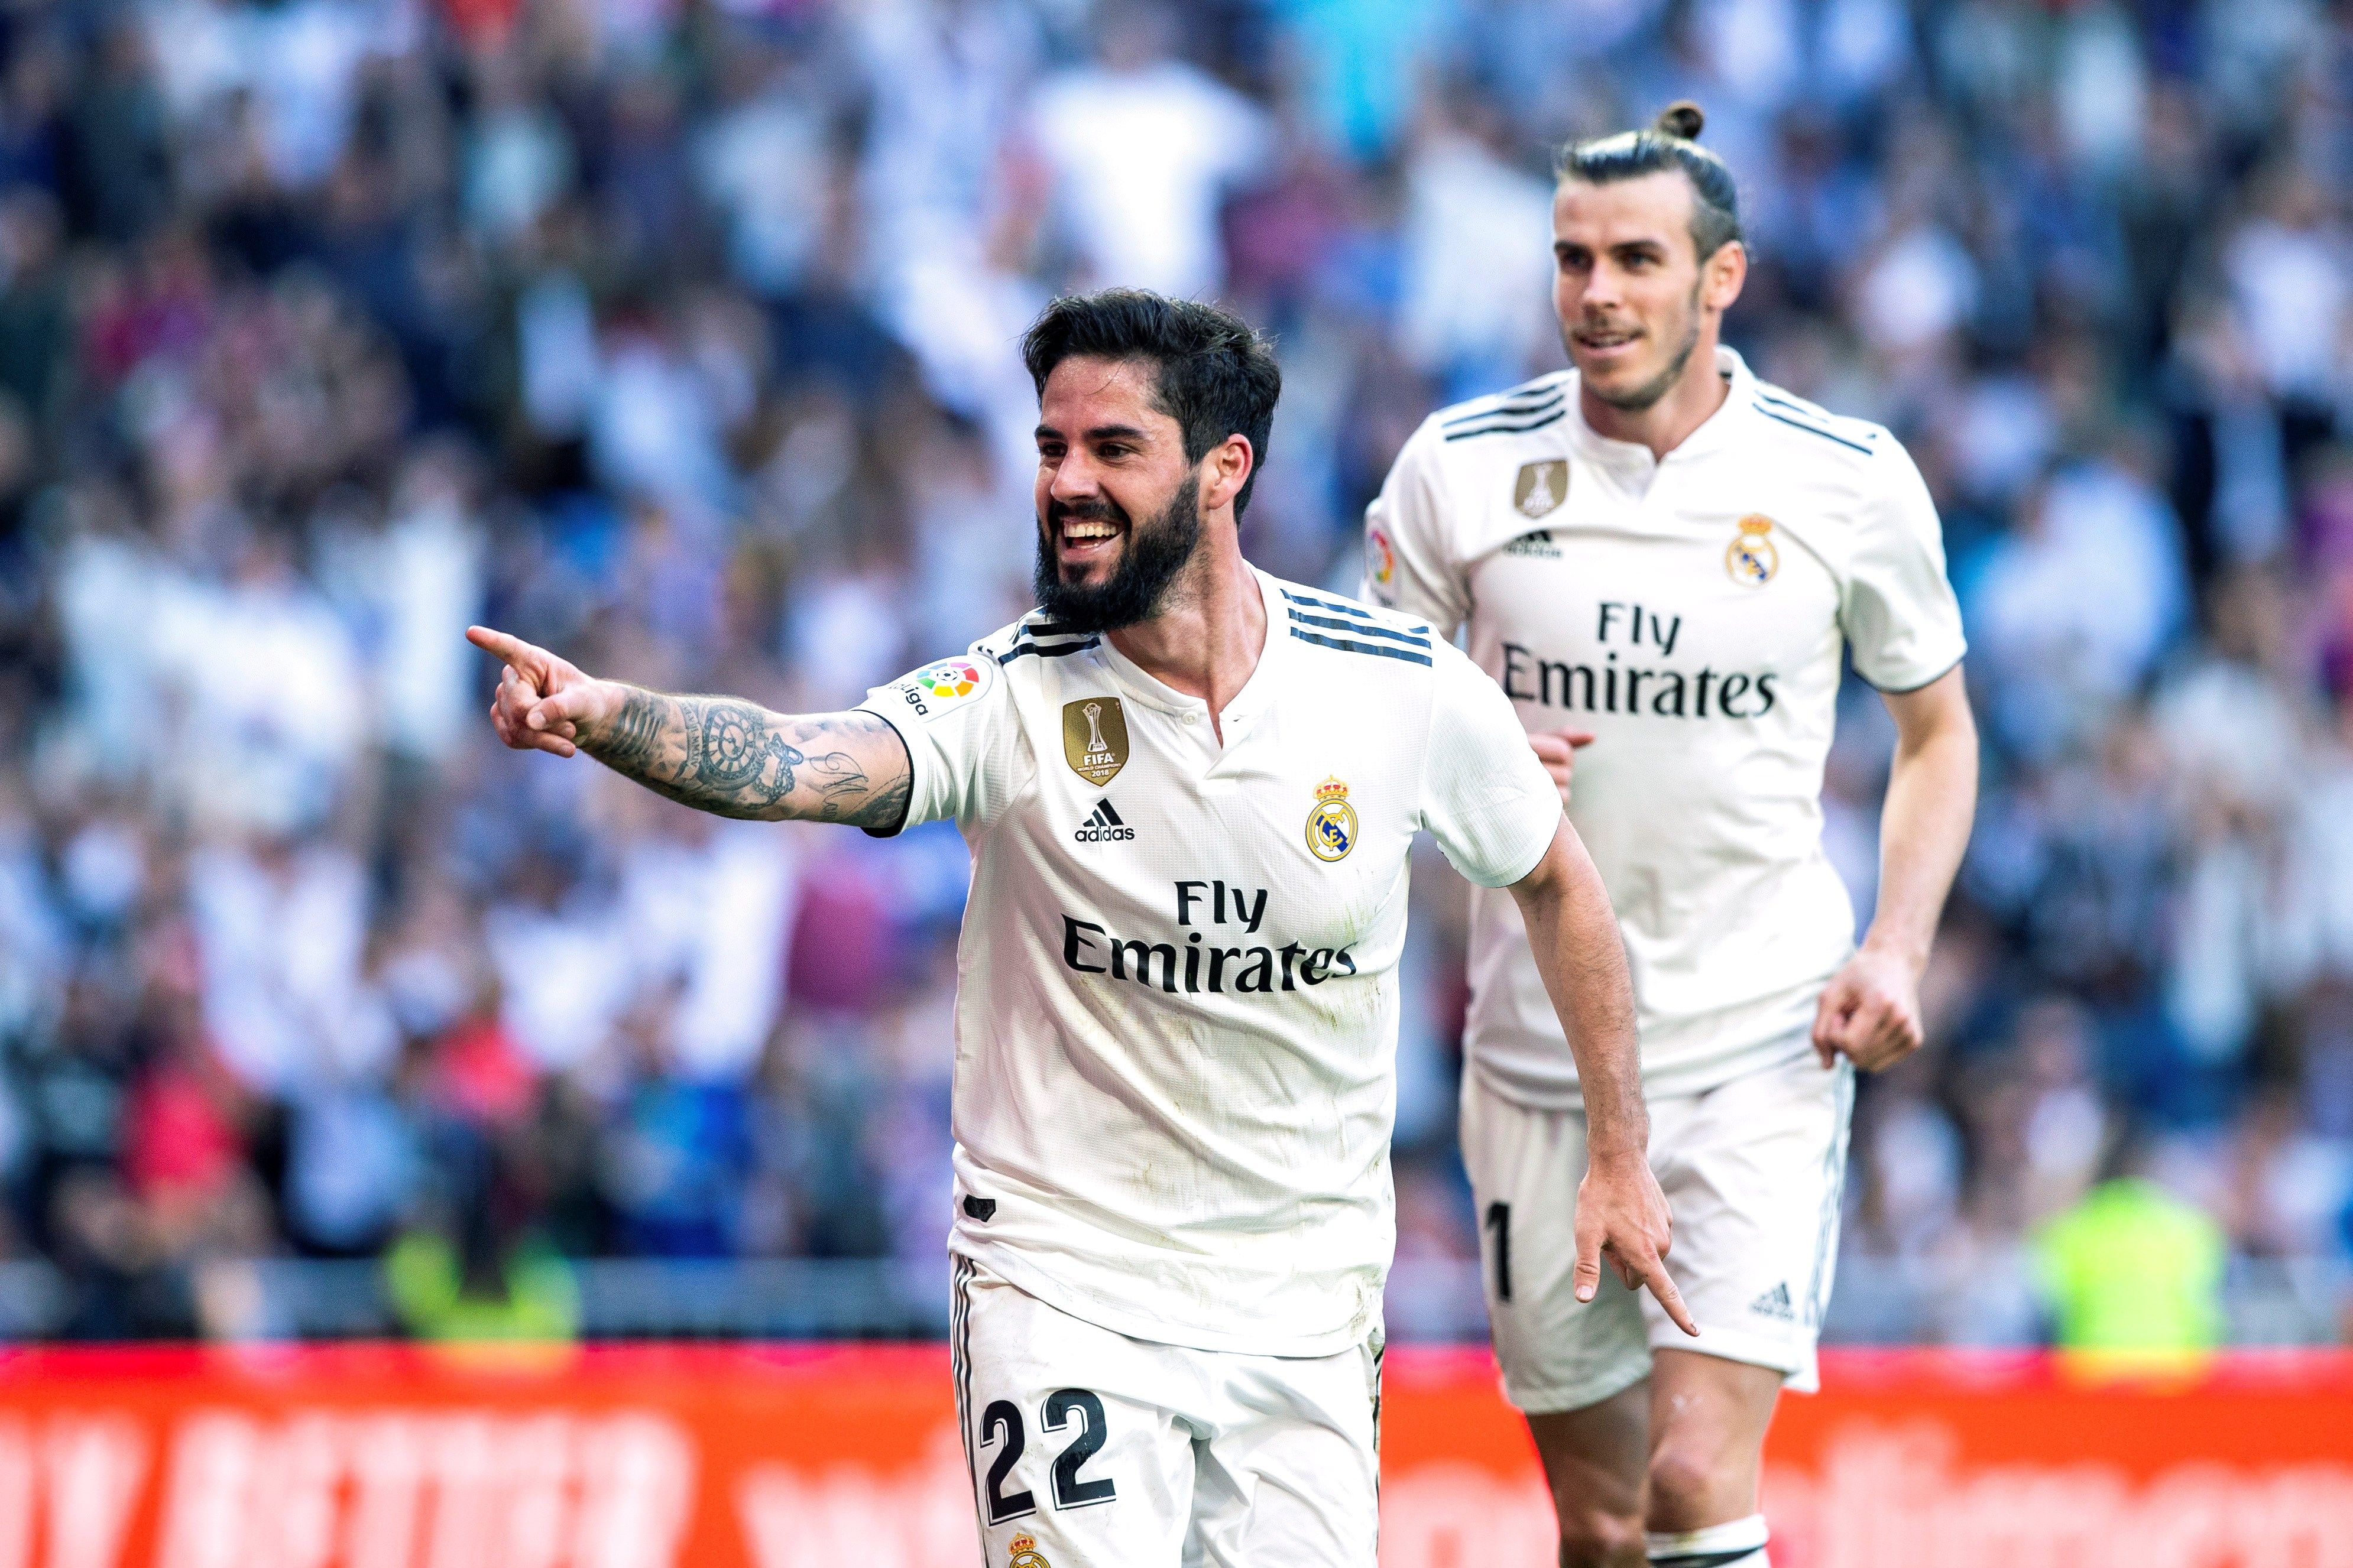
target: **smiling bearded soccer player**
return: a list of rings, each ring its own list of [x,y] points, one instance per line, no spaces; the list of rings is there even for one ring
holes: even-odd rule
[[[1701,1327],[1692,1342],[1622,1290],[1587,1301],[1570,1266],[1575,1184],[1599,1139],[1589,1090],[1543,998],[1514,907],[1475,891],[1462,1139],[1483,1228],[1493,1334],[1509,1394],[1527,1414],[1556,1497],[1564,1563],[1757,1568],[1767,1561],[1756,1486],[1760,1447],[1782,1384],[1810,1389],[1835,1245],[1853,1068],[1883,1068],[1919,1044],[1917,982],[1973,814],[1977,744],[1958,669],[1964,644],[1932,503],[1911,460],[1883,428],[1831,416],[1757,380],[1717,335],[1746,274],[1733,183],[1723,163],[1695,145],[1700,111],[1677,104],[1653,130],[1574,146],[1563,158],[1555,206],[1556,304],[1574,369],[1434,416],[1407,445],[1367,520],[1371,594],[1430,621],[1440,638],[1467,624],[1469,649],[1517,706],[1609,887],[1632,963],[1655,1167],[1677,1226],[1671,1268]],[[1883,815],[1878,910],[1859,952],[1848,896],[1822,848],[1820,795],[1845,653],[1884,697],[1899,733]]]
[[[1475,667],[1416,620],[1274,580],[1243,561],[1236,530],[1271,425],[1280,376],[1265,342],[1221,310],[1128,290],[1053,304],[1024,340],[1039,395],[1039,612],[838,714],[789,719],[725,698],[668,697],[598,680],[497,632],[471,635],[507,663],[493,717],[508,744],[591,755],[681,802],[727,815],[846,821],[877,833],[953,816],[974,851],[974,878],[960,949],[955,1089],[954,1369],[988,1563],[1032,1552],[1057,1567],[1368,1568],[1374,1558],[1380,1297],[1395,1239],[1388,1160],[1409,840],[1423,828],[1474,882],[1510,889],[1579,1048],[1597,1152],[1577,1246],[1679,1303],[1662,1270],[1666,1207],[1644,1162],[1628,976],[1605,894],[1507,703]]]

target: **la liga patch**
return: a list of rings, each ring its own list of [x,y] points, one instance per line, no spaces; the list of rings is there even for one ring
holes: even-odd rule
[[[993,661],[959,658],[940,660],[917,669],[895,686],[909,711],[921,718],[931,719],[950,709],[965,704],[983,694],[994,674]]]

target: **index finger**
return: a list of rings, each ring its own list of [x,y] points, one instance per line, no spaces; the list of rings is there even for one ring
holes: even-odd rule
[[[1639,1265],[1643,1279],[1672,1321],[1690,1337],[1699,1337],[1700,1331],[1668,1272],[1657,1256],[1653,1254]]]
[[[528,668],[535,669],[543,666],[544,657],[541,650],[512,635],[482,626],[470,626],[466,633],[468,640],[474,646],[521,669]]]
[[[1558,731],[1559,738],[1565,741],[1573,748],[1580,748],[1596,740],[1598,732],[1585,730],[1571,730]]]

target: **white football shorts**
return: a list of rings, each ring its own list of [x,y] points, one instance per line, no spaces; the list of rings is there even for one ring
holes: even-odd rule
[[[976,1491],[985,1563],[1029,1568],[1360,1568],[1376,1561],[1380,1336],[1332,1356],[1292,1358],[1204,1351],[1137,1340],[1071,1317],[960,1256],[955,1259],[951,1348],[958,1411]]]
[[[1686,1349],[1783,1372],[1788,1388],[1814,1391],[1819,1326],[1831,1289],[1852,1096],[1852,1067],[1843,1058],[1826,1070],[1807,1047],[1799,1056],[1698,1094],[1651,1101],[1650,1163],[1669,1204],[1673,1230],[1666,1265],[1702,1332],[1695,1340],[1674,1325],[1649,1291],[1625,1288],[1605,1259],[1597,1298],[1582,1305],[1574,1299],[1576,1193],[1587,1169],[1584,1111],[1535,1110],[1496,1095],[1473,1074],[1465,1076],[1461,1137],[1481,1224],[1482,1273],[1494,1348],[1508,1398],[1525,1413],[1584,1409],[1644,1379],[1655,1348]]]

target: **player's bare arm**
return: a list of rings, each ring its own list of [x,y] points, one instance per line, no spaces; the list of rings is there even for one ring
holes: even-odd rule
[[[1876,910],[1862,948],[1833,979],[1820,1001],[1812,1039],[1825,1065],[1842,1053],[1863,1070],[1881,1070],[1918,1048],[1924,1038],[1918,993],[1937,921],[1967,844],[1975,808],[1978,769],[1978,738],[1961,669],[1957,667],[1923,689],[1884,697],[1899,733],[1882,815],[1880,885]]]
[[[1544,858],[1511,889],[1525,922],[1535,959],[1576,1058],[1588,1122],[1588,1170],[1577,1195],[1577,1298],[1589,1301],[1599,1289],[1600,1259],[1606,1256],[1629,1288],[1649,1288],[1679,1327],[1693,1336],[1699,1331],[1663,1264],[1672,1239],[1668,1205],[1648,1162],[1649,1121],[1641,1092],[1633,991],[1620,933],[1600,875],[1573,827],[1564,817]]]
[[[566,661],[506,633],[479,626],[469,629],[468,639],[506,664],[490,715],[501,740],[512,749],[537,749],[567,757],[582,751],[620,773],[686,805],[728,817],[838,822],[884,832],[898,826],[907,809],[913,773],[903,742],[885,721],[858,710],[794,718],[727,696],[673,696],[588,676]]]

